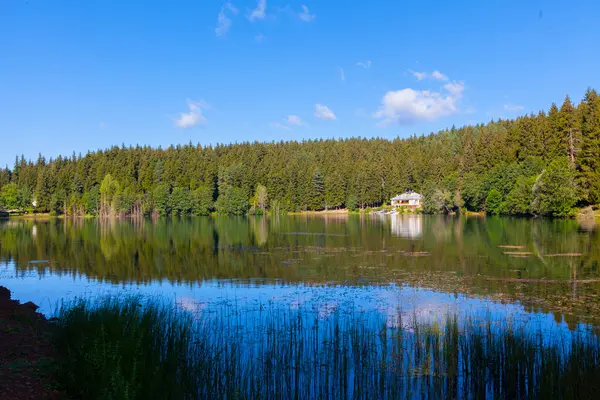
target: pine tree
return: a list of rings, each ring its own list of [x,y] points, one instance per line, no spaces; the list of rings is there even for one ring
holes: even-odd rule
[[[309,206],[313,210],[321,210],[325,208],[325,198],[324,194],[325,190],[324,183],[324,179],[320,169],[317,168],[314,173],[312,179],[310,202]]]
[[[36,209],[43,212],[51,210],[50,209],[52,192],[52,188],[49,177],[50,173],[47,169],[38,167],[37,183],[34,196],[34,200]]]
[[[344,204],[346,188],[342,177],[336,170],[334,172],[326,176],[324,183],[325,189],[325,201],[327,208],[340,208]]]
[[[591,203],[600,203],[600,98],[595,90],[588,89],[582,102],[579,107],[581,120],[581,133],[582,137],[581,150],[578,159],[578,163],[581,169],[581,184],[584,196]]]
[[[560,139],[561,149],[561,154],[567,154],[572,165],[575,165],[575,159],[579,146],[579,134],[575,122],[575,109],[568,95],[567,95],[559,111],[557,123],[558,132],[557,133]]]
[[[553,160],[549,166],[538,177],[535,182],[533,189],[532,211],[539,215],[546,215],[558,217],[566,217],[571,215],[573,207],[578,200],[573,168],[567,158],[563,157]]]

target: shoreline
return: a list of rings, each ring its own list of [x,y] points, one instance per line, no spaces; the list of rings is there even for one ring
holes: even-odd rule
[[[52,332],[52,326],[45,316],[37,312],[38,306],[31,302],[22,303],[11,298],[11,291],[0,285],[0,392],[4,398],[17,399],[60,399],[65,397],[55,387],[54,373],[57,359],[57,351],[51,340]]]
[[[462,213],[455,212],[451,213],[443,213],[427,214],[412,211],[380,212],[382,210],[387,210],[383,207],[375,207],[373,208],[358,209],[357,211],[352,211],[346,208],[330,210],[308,211],[295,211],[282,213],[276,215],[299,216],[340,215],[369,215],[373,214],[392,215],[436,215],[459,216],[485,218],[489,216],[485,211],[466,211]],[[11,214],[6,212],[0,211],[0,220],[19,219],[81,219],[118,219],[141,218],[154,218],[150,216],[117,215],[108,217],[102,217],[95,215],[52,215],[49,213],[39,213]],[[542,217],[550,219],[564,219],[579,220],[583,219],[594,220],[600,220],[600,209],[594,211],[591,206],[581,209],[577,209],[571,217],[564,218],[552,217]],[[531,215],[494,215],[499,217],[512,218],[539,219],[539,216]],[[223,215],[215,213],[208,215],[181,215],[175,217],[202,217],[233,216],[231,215]],[[244,214],[240,216],[250,217],[257,216],[272,216],[271,212],[259,215]],[[174,217],[172,214],[165,217]]]

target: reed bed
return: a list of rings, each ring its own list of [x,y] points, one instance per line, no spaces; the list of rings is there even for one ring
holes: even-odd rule
[[[61,306],[56,313],[57,334],[56,342],[62,357],[59,380],[72,398],[172,399],[312,399],[485,398],[593,398],[600,389],[600,340],[592,333],[582,330],[564,334],[527,330],[512,323],[447,315],[427,323],[419,322],[417,316],[403,319],[401,314],[391,320],[357,312],[343,312],[338,309],[315,310],[301,307],[294,310],[260,306],[257,311],[249,312],[235,305],[214,312],[208,309],[197,312],[186,311],[158,301],[142,301],[137,297],[79,301]]]

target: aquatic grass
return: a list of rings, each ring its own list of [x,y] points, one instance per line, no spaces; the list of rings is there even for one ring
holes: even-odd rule
[[[295,399],[326,398],[388,399],[399,398],[593,398],[600,388],[600,338],[583,329],[567,334],[530,330],[511,321],[493,321],[491,317],[458,319],[453,313],[430,322],[421,322],[414,313],[411,318],[399,312],[393,323],[367,313],[336,309],[326,314],[312,308],[284,309],[263,303],[250,312],[235,302],[228,302],[213,310],[183,311],[169,303],[129,297],[81,301],[63,305],[57,312],[57,346],[63,356],[59,376],[62,385],[73,398],[110,398],[126,399],[171,398],[191,399],[200,398],[247,399],[256,398]]]

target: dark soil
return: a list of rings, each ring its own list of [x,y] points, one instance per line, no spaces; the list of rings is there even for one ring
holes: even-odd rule
[[[53,377],[56,366],[56,353],[51,340],[51,325],[42,314],[36,312],[38,307],[30,302],[23,304],[11,299],[10,291],[4,287],[0,286],[0,399],[14,400],[27,399],[61,399],[65,397],[54,387]]]

